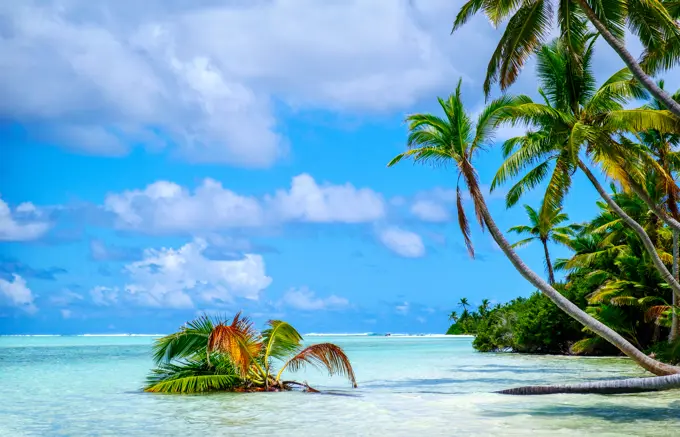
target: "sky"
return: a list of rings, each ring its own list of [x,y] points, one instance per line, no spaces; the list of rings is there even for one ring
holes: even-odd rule
[[[387,169],[390,159],[405,149],[405,115],[416,112],[437,112],[436,97],[451,94],[460,78],[466,108],[474,115],[484,107],[482,84],[489,58],[501,33],[480,16],[451,36],[451,23],[462,2],[438,0],[273,1],[162,0],[132,1],[45,0],[3,3],[0,12],[0,334],[168,333],[200,314],[229,315],[241,310],[259,325],[272,318],[288,320],[302,332],[377,332],[444,333],[448,316],[463,296],[476,306],[485,298],[497,304],[534,291],[515,271],[486,232],[472,229],[477,258],[468,257],[455,218],[455,174],[452,169],[419,167],[406,163]],[[595,215],[597,194],[579,174],[564,207],[573,221],[584,221]],[[500,127],[496,146],[477,158],[476,165],[486,189],[501,161],[500,143],[522,132],[518,127]],[[501,230],[527,221],[521,205],[506,210],[503,186],[486,197]],[[602,81],[623,66],[614,51],[598,41],[595,59],[595,75]],[[537,95],[532,61],[509,92]],[[532,268],[544,273],[542,248],[529,245],[519,252]],[[539,189],[522,200],[536,207],[542,197]],[[680,87],[680,75],[668,75],[668,89]],[[555,258],[568,256],[564,248],[550,247]],[[640,44],[630,39],[633,52]]]

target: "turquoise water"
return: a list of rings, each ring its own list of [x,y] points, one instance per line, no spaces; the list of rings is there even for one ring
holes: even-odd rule
[[[561,395],[518,397],[493,394],[494,390],[528,384],[543,384],[634,376],[642,374],[625,359],[609,358],[540,357],[505,354],[480,354],[473,351],[470,338],[408,337],[365,337],[307,337],[310,342],[332,341],[344,347],[354,365],[360,388],[352,390],[344,379],[330,379],[313,371],[296,377],[328,392],[327,394],[289,393],[219,394],[188,396],[147,394],[138,391],[151,364],[150,353],[151,337],[0,337],[0,436],[156,436],[233,436],[248,435],[361,436],[562,435],[636,435],[663,436],[680,435],[680,391],[651,394],[609,396],[587,395]]]

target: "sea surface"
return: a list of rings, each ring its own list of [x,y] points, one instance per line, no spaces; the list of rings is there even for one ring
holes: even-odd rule
[[[59,336],[55,337],[0,337],[0,436],[420,436],[516,435],[575,436],[680,436],[680,391],[649,394],[605,396],[597,395],[556,395],[523,397],[494,394],[495,390],[529,384],[549,384],[639,376],[641,372],[625,358],[587,358],[475,353],[470,338],[441,337],[361,336],[306,336],[307,343],[331,341],[343,347],[353,363],[360,388],[352,390],[345,379],[328,377],[314,370],[295,376],[326,392],[318,395],[301,392],[193,395],[144,394],[140,389],[151,366],[150,351],[153,337],[133,336]]]

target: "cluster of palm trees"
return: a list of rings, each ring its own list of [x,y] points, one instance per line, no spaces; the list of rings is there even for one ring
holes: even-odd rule
[[[574,173],[581,170],[611,210],[639,239],[651,263],[676,297],[680,297],[680,283],[663,260],[645,228],[626,212],[607,191],[593,171],[599,169],[627,192],[634,193],[658,219],[675,232],[680,231],[680,222],[669,203],[676,203],[678,188],[674,175],[676,159],[670,141],[680,133],[680,104],[650,76],[675,66],[680,60],[680,7],[677,2],[624,0],[613,2],[594,0],[522,0],[511,2],[496,0],[468,0],[455,19],[454,31],[481,10],[496,25],[507,20],[507,25],[489,64],[484,89],[487,96],[493,83],[498,82],[504,91],[515,81],[528,57],[536,55],[540,98],[537,102],[527,96],[504,95],[490,102],[474,123],[462,102],[460,82],[448,99],[438,99],[445,115],[415,114],[408,116],[408,150],[394,158],[388,165],[392,166],[405,158],[434,165],[451,164],[456,169],[458,222],[469,253],[474,256],[469,223],[463,206],[461,184],[469,191],[478,224],[488,231],[519,273],[557,305],[591,332],[612,344],[642,367],[656,375],[669,377],[635,384],[643,389],[680,386],[680,368],[666,364],[648,356],[621,334],[578,307],[524,263],[495,222],[487,206],[473,162],[480,151],[494,144],[494,130],[503,123],[526,126],[526,133],[503,143],[505,161],[492,181],[492,190],[512,179],[518,179],[507,193],[507,204],[512,207],[528,191],[545,184],[544,201],[536,212],[537,224],[544,228],[561,207],[569,191]],[[593,46],[599,35],[616,51],[627,66],[598,86],[592,71]],[[623,40],[627,30],[638,36],[646,51],[638,62],[628,51]],[[663,143],[665,161],[649,148],[648,139]],[[555,10],[560,36],[547,43]],[[651,196],[651,185],[662,190],[662,203]],[[652,103],[639,107],[630,107],[644,97]],[[597,32],[593,34],[589,22]]]
[[[303,347],[302,337],[294,327],[285,321],[269,320],[265,329],[260,332],[253,328],[252,321],[238,313],[229,321],[223,318],[213,318],[203,315],[189,322],[177,332],[156,340],[154,347],[154,360],[157,366],[147,379],[146,391],[166,393],[197,393],[213,391],[280,391],[300,387],[307,391],[317,391],[305,383],[282,379],[285,371],[294,372],[309,366],[325,370],[331,375],[340,375],[348,378],[353,387],[357,386],[353,369],[348,358],[340,347],[331,343],[320,343]],[[276,363],[280,364],[277,370],[273,367]]]
[[[463,309],[460,315],[455,310],[450,313],[448,317],[452,323],[450,327],[447,331],[447,335],[468,335],[477,333],[477,324],[486,317],[491,309],[491,305],[489,299],[483,299],[478,307],[477,311],[470,311],[467,309],[471,306],[467,297],[464,297],[459,300],[458,306]]]

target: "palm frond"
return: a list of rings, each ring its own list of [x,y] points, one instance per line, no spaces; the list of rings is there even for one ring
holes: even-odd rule
[[[173,360],[192,356],[205,353],[209,337],[214,327],[214,323],[212,319],[206,315],[202,315],[196,319],[189,322],[181,328],[179,332],[162,337],[156,340],[153,345],[153,358],[155,363],[166,362]]]
[[[489,95],[492,84],[498,81],[502,90],[507,89],[516,79],[526,60],[545,39],[549,33],[552,11],[550,2],[542,0],[525,1],[514,15],[510,18],[496,50],[492,56],[487,71],[487,77],[484,83],[485,95]]]
[[[202,359],[190,359],[176,363],[164,362],[158,365],[147,378],[147,383],[144,390],[148,392],[165,393],[198,393],[223,390],[231,390],[240,385],[241,381],[229,360],[217,359],[211,364],[203,357]]]
[[[283,359],[292,354],[296,353],[301,348],[302,337],[299,333],[293,326],[286,322],[278,320],[271,320],[267,322],[268,328],[262,331],[262,335],[264,347],[264,361],[267,366],[270,358]]]
[[[321,343],[306,347],[284,364],[276,379],[279,380],[282,373],[285,369],[295,372],[309,365],[317,368],[326,370],[330,376],[339,375],[347,377],[353,387],[357,387],[355,375],[350,362],[343,350],[339,346],[329,343]]]
[[[252,322],[246,317],[242,317],[239,312],[234,318],[230,325],[226,325],[221,323],[215,326],[209,337],[207,348],[208,353],[216,351],[227,355],[230,359],[241,376],[246,376],[254,362],[255,358],[259,355],[263,347],[259,334],[253,329]]]
[[[475,254],[473,244],[471,240],[471,232],[469,224],[463,205],[461,191],[458,185],[456,192],[456,201],[458,221],[460,230],[463,235],[466,248],[470,257],[474,258]]]

